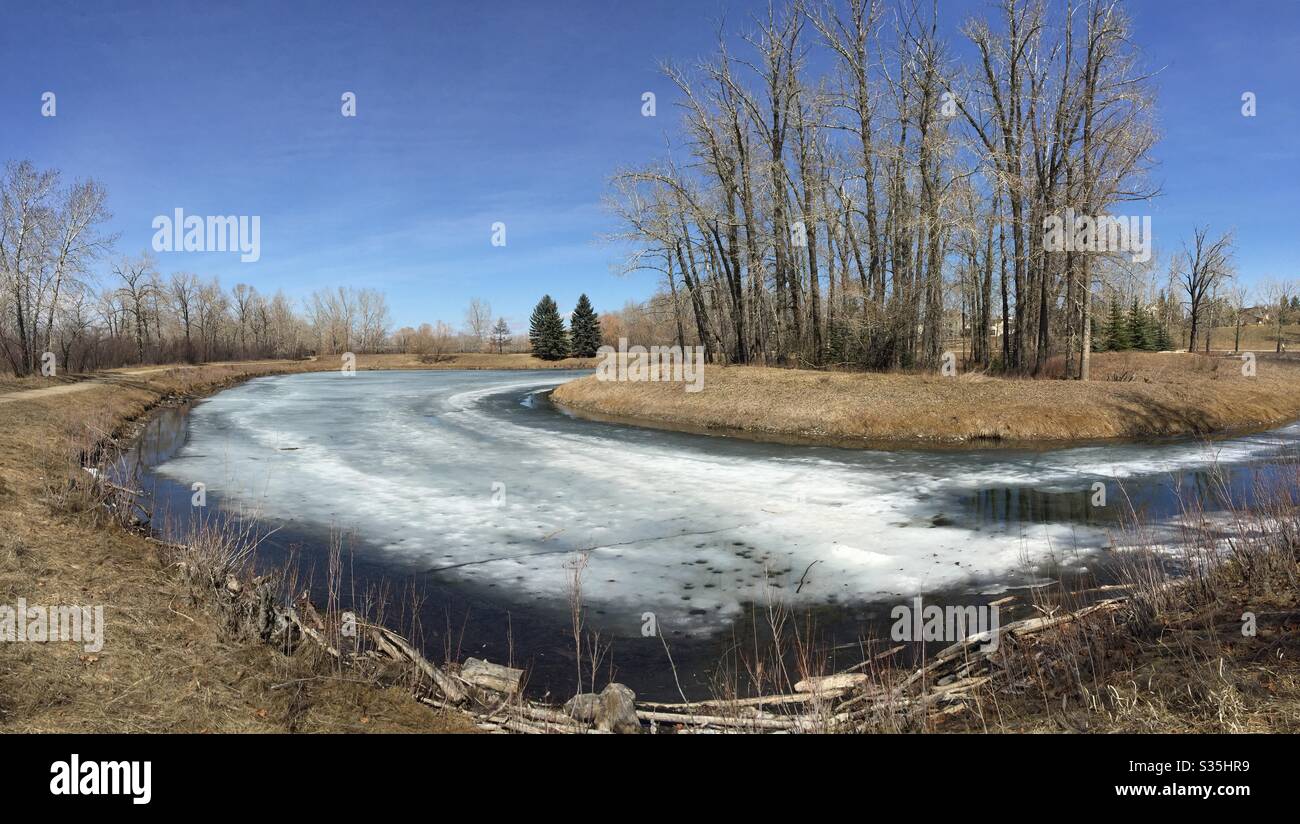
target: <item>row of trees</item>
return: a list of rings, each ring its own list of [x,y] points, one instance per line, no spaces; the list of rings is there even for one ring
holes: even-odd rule
[[[1172,339],[1165,324],[1145,308],[1134,298],[1126,314],[1118,300],[1112,300],[1104,336],[1096,334],[1095,327],[1092,337],[1092,351],[1123,351],[1127,350],[1166,351],[1173,348]]]
[[[225,290],[218,280],[183,271],[164,276],[152,254],[108,258],[118,237],[103,230],[110,217],[104,187],[91,179],[64,184],[59,171],[38,169],[29,162],[9,162],[0,178],[0,348],[5,366],[17,376],[39,371],[44,352],[53,352],[61,369],[83,371],[132,363],[213,360],[256,357],[299,357],[309,352],[377,351],[392,346],[390,315],[384,295],[374,290],[342,288],[315,291],[298,309],[281,291],[267,297],[245,282]],[[104,277],[93,274],[97,264]]]
[[[1181,284],[1182,261],[1178,252],[1166,267],[1156,260],[1141,267],[1127,267],[1097,289],[1090,314],[1090,347],[1092,352],[1148,347],[1153,343],[1158,351],[1187,349],[1191,340],[1191,320],[1185,288]],[[1252,287],[1227,277],[1217,282],[1199,305],[1197,345],[1201,349],[1210,343],[1207,331],[1215,328],[1214,349],[1241,351],[1243,334],[1248,334],[1257,349],[1262,341],[1279,352],[1287,340],[1300,340],[1294,325],[1300,322],[1300,287],[1292,280],[1269,278]],[[605,342],[610,343],[624,337],[639,343],[695,345],[701,343],[692,325],[683,321],[691,312],[691,305],[679,289],[675,295],[664,289],[642,302],[630,302],[621,309],[601,315]],[[947,317],[950,348],[966,356],[972,351],[971,339],[977,334],[969,319],[950,309]],[[1117,306],[1122,318],[1131,318],[1136,303],[1148,327],[1145,338],[1135,338],[1131,331],[1122,336],[1113,335],[1113,314]],[[997,325],[990,334],[992,351],[1000,350],[1001,330]],[[1156,273],[1167,270],[1167,281]],[[1139,341],[1138,346],[1126,343],[1131,338]],[[827,345],[833,351],[833,339]]]
[[[570,356],[584,358],[594,357],[602,343],[601,322],[585,292],[580,297],[570,318],[570,327],[566,330],[556,302],[548,295],[544,295],[534,309],[530,318],[529,340],[533,356],[546,360],[559,360]]]
[[[191,272],[175,272],[164,278],[150,255],[122,259],[111,264],[109,281],[101,288],[82,283],[63,294],[46,351],[55,352],[64,369],[79,371],[148,362],[192,362],[244,358],[297,358],[309,353],[376,352],[388,344],[388,310],[384,296],[377,291],[342,288],[316,291],[305,300],[300,311],[281,290],[268,297],[249,284],[237,283],[227,291],[215,277],[204,279]],[[30,373],[8,325],[0,321],[0,340],[15,374]]]
[[[408,354],[415,354],[428,361],[437,362],[453,352],[494,352],[499,354],[509,351],[517,351],[511,330],[506,320],[502,317],[481,333],[471,326],[458,333],[451,325],[441,321],[432,324],[424,323],[416,327],[402,327],[393,333],[389,348]]]
[[[91,179],[65,184],[58,170],[42,170],[24,161],[7,163],[0,181],[0,348],[5,366],[16,375],[29,375],[40,369],[44,353],[52,352],[63,370],[81,371],[133,363],[189,361],[255,357],[298,357],[308,352],[373,351],[385,344],[390,323],[385,297],[377,291],[341,288],[313,293],[299,312],[281,291],[268,297],[244,282],[225,290],[217,280],[182,271],[163,276],[152,254],[108,258],[118,237],[104,230],[110,216],[105,188]],[[106,277],[95,277],[96,265],[108,271]]]
[[[847,363],[871,368],[936,367],[956,316],[970,333],[973,360],[983,366],[1035,372],[1054,354],[1065,354],[1071,375],[1087,378],[1093,293],[1128,266],[1129,254],[1059,250],[1044,244],[1044,218],[1066,210],[1096,216],[1156,194],[1145,178],[1154,142],[1152,86],[1138,64],[1127,15],[1120,0],[999,0],[991,16],[972,18],[961,29],[970,59],[960,61],[940,34],[935,5],[917,0],[793,0],[773,8],[737,40],[720,31],[716,54],[690,67],[661,66],[681,94],[684,121],[670,159],[615,174],[610,201],[635,249],[626,267],[661,271],[670,298],[682,294],[686,322],[714,359],[742,362]],[[1226,260],[1199,254],[1187,263],[1200,285]],[[810,66],[833,66],[818,76]],[[1199,317],[1199,292],[1191,312]]]
[[[44,352],[53,352],[60,370],[85,371],[128,364],[336,354],[343,352],[400,351],[438,358],[453,351],[518,351],[508,324],[501,316],[493,324],[491,306],[478,298],[471,300],[459,332],[443,321],[393,330],[386,297],[377,290],[345,288],[319,289],[297,305],[282,292],[267,296],[245,282],[226,289],[217,280],[181,270],[164,276],[154,255],[111,257],[117,237],[103,230],[109,218],[104,187],[91,179],[64,185],[59,171],[41,171],[29,162],[10,162],[0,178],[0,344],[4,366],[18,376],[40,371]],[[584,294],[573,315],[572,336],[558,323],[563,350],[546,343],[546,355],[593,354],[601,342],[600,322]]]

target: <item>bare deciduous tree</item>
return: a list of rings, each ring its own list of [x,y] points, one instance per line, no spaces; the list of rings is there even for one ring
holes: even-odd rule
[[[1208,298],[1223,280],[1232,276],[1232,250],[1233,236],[1230,231],[1211,241],[1208,227],[1196,227],[1193,232],[1191,246],[1185,244],[1183,252],[1174,265],[1177,269],[1181,287],[1187,296],[1190,325],[1188,351],[1195,351]],[[1207,341],[1210,333],[1206,329]]]
[[[473,341],[477,351],[482,350],[489,334],[492,322],[491,317],[492,312],[490,304],[477,298],[472,298],[465,312],[465,321],[467,334]]]

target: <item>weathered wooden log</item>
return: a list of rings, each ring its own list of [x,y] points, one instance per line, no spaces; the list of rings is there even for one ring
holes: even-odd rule
[[[463,681],[473,686],[513,696],[521,691],[525,674],[524,670],[512,668],[473,658],[467,658],[461,667],[458,677]]]
[[[1054,627],[1073,622],[1096,612],[1113,611],[1119,608],[1127,599],[1121,598],[1114,598],[1097,602],[1075,611],[1055,616],[1049,616],[1027,619],[1009,624],[1002,628],[1003,632],[1018,635],[1024,635],[1033,634]]]
[[[561,711],[529,703],[520,703],[517,707],[517,712],[529,719],[546,722],[566,730],[576,732],[587,732],[591,730],[590,725],[577,721]]]
[[[637,705],[647,709],[688,713],[701,710],[711,710],[715,714],[731,709],[808,703],[816,700],[818,696],[806,693],[800,694],[778,694],[739,699],[718,699],[679,703],[670,703],[638,700]]]
[[[990,682],[992,676],[981,676],[983,677],[965,678],[934,689],[934,693],[939,694],[954,695],[962,692],[971,690]]]
[[[491,712],[469,710],[438,698],[422,696],[417,699],[423,704],[440,709],[452,709],[469,714],[479,727],[493,731],[510,732],[589,734],[595,732],[589,725],[578,722],[555,709],[528,702],[509,703]]]
[[[464,689],[450,676],[428,661],[402,638],[389,630],[379,627],[371,627],[371,633],[378,646],[388,652],[397,660],[407,659],[429,677],[446,698],[454,703],[460,703],[467,697]]]
[[[856,688],[864,687],[870,684],[871,678],[867,674],[847,672],[823,676],[815,676],[804,679],[795,684],[795,692],[800,693],[809,693],[822,695],[837,694]]]
[[[816,718],[803,716],[763,717],[703,715],[639,710],[636,715],[643,720],[691,726],[719,726],[737,728],[775,730],[816,729],[819,725]]]
[[[891,658],[907,648],[905,644],[899,644],[881,652],[868,659],[848,668],[845,672],[855,672],[866,669],[874,663]]]

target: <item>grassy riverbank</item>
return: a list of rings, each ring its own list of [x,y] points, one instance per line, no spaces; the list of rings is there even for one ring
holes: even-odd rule
[[[121,527],[80,497],[83,454],[117,436],[128,437],[153,407],[173,396],[201,396],[254,376],[319,369],[321,362],[262,362],[191,367],[152,367],[82,376],[59,382],[23,381],[30,389],[0,396],[0,604],[104,606],[104,649],[88,653],[80,643],[0,643],[0,731],[144,732],[203,731],[248,732],[303,731],[474,731],[472,723],[456,714],[435,713],[413,699],[408,690],[334,676],[327,658],[305,646],[290,656],[257,640],[230,636],[211,603],[181,581],[170,558],[142,534]],[[357,368],[413,368],[400,357],[363,358]]]
[[[1217,433],[1280,424],[1300,417],[1300,361],[1259,357],[1256,376],[1243,376],[1240,359],[1169,353],[1155,354],[1121,353],[1095,356],[1092,382],[1000,378],[975,373],[951,377],[910,374],[849,373],[751,367],[706,367],[702,392],[686,392],[682,383],[599,381],[594,375],[557,387],[552,398],[571,410],[647,424],[843,445],[889,443],[1060,443],[1069,441]]]

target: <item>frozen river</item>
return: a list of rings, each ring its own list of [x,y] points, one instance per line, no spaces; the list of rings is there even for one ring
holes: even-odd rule
[[[305,374],[258,379],[204,400],[177,421],[152,473],[171,487],[158,495],[188,506],[190,484],[205,483],[209,506],[252,513],[317,551],[330,531],[345,531],[366,575],[426,583],[437,611],[456,615],[458,597],[482,620],[509,615],[526,654],[559,656],[567,612],[573,564],[585,552],[581,592],[594,626],[615,643],[615,658],[651,666],[641,631],[649,612],[672,642],[698,649],[701,663],[717,651],[707,640],[732,633],[750,606],[776,597],[792,607],[818,610],[850,642],[855,625],[879,607],[924,593],[986,599],[1039,576],[1065,576],[1093,565],[1126,503],[1118,485],[1157,519],[1177,511],[1174,487],[1194,493],[1213,463],[1243,468],[1290,449],[1300,440],[1300,426],[1223,441],[1092,446],[1051,451],[1009,450],[885,451],[789,446],[577,420],[550,406],[545,391],[580,372],[389,371]],[[479,627],[466,638],[503,660],[498,635]],[[1092,506],[1094,483],[1106,484],[1108,507]]]

